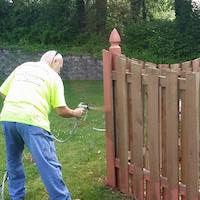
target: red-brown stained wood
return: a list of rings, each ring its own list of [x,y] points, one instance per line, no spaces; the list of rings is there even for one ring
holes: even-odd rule
[[[186,75],[186,97],[185,95],[186,113],[185,118],[187,138],[187,146],[186,157],[187,161],[186,174],[186,199],[189,200],[198,200],[199,178],[199,82],[199,73],[189,73],[187,74]]]
[[[146,199],[144,200],[151,200],[151,187],[149,179],[147,182],[146,180]]]
[[[187,144],[187,140],[186,123],[186,117],[187,113],[186,112],[185,95],[185,90],[181,90],[183,91],[179,91],[179,97],[181,101],[178,103],[180,103],[179,108],[181,110],[180,123],[180,132],[181,150],[180,148],[181,154],[181,158],[180,162],[181,166],[180,181],[184,184],[185,184],[186,178],[186,165]]]
[[[166,157],[167,161],[166,166],[166,170],[168,183],[167,194],[167,198],[165,199],[172,200],[178,200],[178,181],[179,183],[178,176],[178,124],[178,100],[177,102],[178,96],[178,76],[176,72],[168,72],[166,78],[166,145],[167,149],[166,150]]]
[[[166,154],[167,149],[166,138],[166,87],[161,87],[161,95],[160,99],[161,103],[160,108],[160,113],[161,131],[160,135],[161,137],[160,142],[161,140],[161,145],[160,143],[161,149],[161,172],[164,177],[168,176],[167,175],[167,161]],[[163,192],[164,200],[166,200],[166,189],[163,189]]]
[[[144,120],[143,118],[144,139],[144,147],[143,151],[144,157],[144,168],[145,168],[149,170],[149,150],[148,137],[147,122],[147,95],[148,97],[147,92],[147,85],[145,85],[143,84],[143,111],[144,112],[143,116]],[[144,82],[144,76],[142,79],[142,82]]]
[[[160,92],[159,99],[159,115],[160,129],[159,127],[160,133],[159,131],[160,137],[160,160],[161,174],[166,177],[167,175],[167,168],[166,161],[167,163],[166,153],[167,149],[166,138],[166,87],[160,87],[159,92]],[[167,71],[169,71],[170,65],[168,64],[159,64],[158,67],[160,71],[160,75],[166,77]],[[166,188],[162,188],[162,190],[163,200],[166,200],[167,196],[166,195]]]
[[[198,58],[193,60],[192,61],[192,71],[195,72],[199,72],[200,70],[200,58]]]
[[[182,63],[181,62],[181,66],[182,70],[186,72],[187,70],[187,72],[192,71],[191,61],[187,61]]]
[[[157,64],[150,62],[145,62],[145,68],[157,68]]]
[[[169,69],[170,65],[169,67],[169,64],[158,64],[158,68],[161,69]]]
[[[177,64],[170,64],[170,69],[174,71],[177,71],[180,76],[181,72],[181,64],[179,63]]]
[[[143,108],[142,87],[142,75],[141,77],[142,69],[142,65],[137,62],[132,62],[131,65],[132,81],[131,85],[132,109],[132,122],[133,126],[132,145],[132,156],[131,163],[133,163],[135,167],[134,166],[133,183],[133,192],[134,196],[136,199],[140,199],[142,200],[144,198],[144,194],[143,163],[143,143],[144,139],[143,128],[144,127],[143,122]]]
[[[181,77],[185,77],[187,72],[191,72],[192,70],[192,65],[191,61],[187,61],[182,63],[181,64]]]
[[[128,149],[129,154],[128,158],[129,162],[131,159],[131,154],[132,138],[133,127],[132,120],[132,102],[131,89],[131,85],[129,81],[128,83],[128,76],[126,76],[127,86],[127,90],[128,106],[127,104],[128,108],[128,131],[129,145]],[[127,72],[130,76],[131,75],[130,71],[131,67],[131,64],[132,60],[130,59],[126,59],[127,65],[126,74]]]
[[[159,150],[160,146],[159,129],[159,115],[158,111],[159,111],[158,107],[159,91],[159,70],[153,68],[149,68],[147,69],[148,79],[148,84],[147,89],[148,93],[147,106],[147,113],[148,117],[147,121],[148,135],[149,148],[150,164],[150,200],[160,200],[160,154]]]
[[[119,136],[119,127],[118,129],[119,122],[116,113],[116,109],[118,106],[117,89],[117,76],[115,76],[115,79],[113,81],[113,99],[114,121],[114,126],[115,142],[115,156],[118,160],[119,156],[119,143],[120,145]],[[116,67],[118,60],[119,55],[113,54],[112,53],[113,57],[112,66],[113,71],[117,72],[116,71]],[[116,186],[119,187],[119,168],[117,168],[116,171]],[[117,74],[116,72],[115,74]]]
[[[132,132],[133,132],[132,115],[132,103],[131,88],[131,84],[128,80],[128,74],[130,78],[131,76],[130,70],[131,68],[131,64],[132,60],[130,59],[126,59],[127,65],[126,74],[127,90],[127,97],[128,105],[127,103],[128,109],[128,114],[127,112],[128,118],[128,159],[129,165],[130,167],[132,157],[131,152],[132,154],[131,150],[133,138],[132,139],[133,135]],[[132,175],[130,175],[129,178],[129,196],[132,196],[133,192],[133,186],[132,188],[133,183],[132,179]]]
[[[112,54],[108,51],[104,50],[103,53],[103,66],[104,94],[104,108],[105,116],[106,138],[106,151],[107,171],[107,184],[112,187],[116,187],[115,167],[115,162],[114,164],[115,156],[115,144],[114,125],[113,106],[113,94],[112,75]]]
[[[132,60],[131,58],[132,62],[136,62],[137,63],[140,65],[141,65],[142,68],[144,68],[145,63],[146,62],[138,59],[132,58]]]
[[[127,94],[126,71],[126,59],[119,57],[118,56],[116,65],[117,77],[116,85],[117,93],[116,97],[118,101],[118,103],[116,109],[116,116],[118,124],[117,126],[118,130],[119,144],[119,162],[120,166],[119,171],[119,185],[120,191],[126,194],[130,193],[129,192],[128,173],[128,117],[127,112],[128,114],[128,108],[127,103],[128,105]]]
[[[111,45],[109,49],[109,51],[113,53],[114,54],[120,55],[121,53],[121,47],[119,46],[121,41],[120,35],[119,35],[118,31],[114,28],[110,35],[109,41]]]
[[[115,70],[116,68],[116,61],[118,56],[121,55],[121,49],[120,45],[121,39],[119,34],[117,30],[114,28],[111,33],[109,39],[110,45],[109,50],[112,54],[112,70]],[[119,150],[118,146],[119,142],[118,134],[117,121],[116,116],[115,109],[113,109],[114,115],[113,122],[114,120],[114,125],[115,143],[115,156],[118,157],[119,155]],[[116,108],[118,103],[118,99],[116,97],[116,81],[113,81],[113,107]],[[116,186],[119,186],[119,171],[120,170],[116,169]]]
[[[107,171],[107,185],[119,187],[120,191],[126,194],[133,192],[136,199],[155,200],[179,200],[178,194],[182,196],[181,200],[195,200],[200,199],[200,194],[198,190],[199,184],[199,74],[190,73],[200,71],[200,58],[179,64],[156,64],[133,59],[132,60],[121,54],[120,36],[115,28],[110,35],[110,52],[103,50],[104,80],[104,95],[106,130],[106,149]],[[179,162],[178,151],[180,148],[181,155]],[[161,187],[165,189],[161,194]],[[133,185],[131,185],[130,178],[131,177]],[[171,72],[167,72],[169,67]],[[143,184],[145,180],[148,184]],[[147,87],[147,91],[143,90]],[[127,162],[130,158],[130,163]],[[171,71],[177,71],[177,73]],[[129,190],[131,186],[132,190]]]
[[[160,69],[160,73],[161,75],[165,75],[166,73],[166,71],[168,71],[170,67],[170,65],[168,64],[158,64],[158,68]]]
[[[147,81],[148,75],[147,77],[148,68],[155,68],[156,70],[157,65],[153,64],[155,63],[148,62],[144,62],[143,65],[144,66],[142,72],[142,73],[146,75],[142,77],[143,86],[143,100],[144,116],[144,167],[149,170],[150,167],[149,166],[150,159],[149,156],[149,147],[148,138],[149,136],[147,124],[147,96],[148,98],[147,89]],[[148,182],[148,185],[147,189],[148,187],[149,189],[150,185]],[[148,197],[148,192],[147,195]]]

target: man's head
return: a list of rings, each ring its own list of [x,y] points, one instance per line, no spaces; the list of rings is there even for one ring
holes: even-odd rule
[[[52,69],[58,73],[60,73],[60,69],[63,67],[63,59],[61,54],[54,50],[50,50],[52,51],[47,51],[47,52],[43,54],[40,60],[41,61],[42,61],[48,64]]]

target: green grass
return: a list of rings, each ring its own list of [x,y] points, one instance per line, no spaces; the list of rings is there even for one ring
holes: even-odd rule
[[[90,110],[88,114],[86,121],[82,122],[76,131],[66,143],[56,143],[57,154],[62,165],[62,171],[64,180],[70,191],[73,199],[90,200],[124,200],[128,199],[118,192],[105,186],[106,167],[105,156],[105,143],[104,132],[95,132],[92,127],[100,128],[104,128],[104,113]],[[81,100],[93,106],[103,107],[103,94],[102,81],[65,81],[65,89],[66,101],[71,108],[75,108]],[[34,164],[27,159],[24,160],[27,182],[27,191],[26,200],[48,200],[48,196]],[[65,138],[69,135],[69,131],[75,120],[71,118],[69,119],[59,118],[56,114],[52,113],[50,117],[52,131],[60,138]],[[5,147],[1,130],[0,137],[0,146],[1,150],[0,155],[1,160],[0,165],[0,175],[3,176],[3,171],[5,168]],[[6,186],[5,197],[9,200],[7,188]],[[25,157],[29,157],[29,153],[26,149],[25,153]],[[1,99],[0,105],[2,105],[2,101]]]

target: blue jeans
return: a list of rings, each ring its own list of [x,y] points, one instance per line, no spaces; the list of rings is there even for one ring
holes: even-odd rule
[[[22,200],[25,195],[25,177],[23,165],[22,160],[22,154],[24,149],[24,145],[26,145],[31,153],[33,158],[36,163],[37,168],[51,200],[71,200],[70,194],[67,188],[64,183],[61,172],[61,166],[57,158],[54,143],[52,136],[48,132],[41,128],[34,126],[21,123],[11,122],[2,122],[6,145],[7,159],[8,185],[9,193],[12,200]]]

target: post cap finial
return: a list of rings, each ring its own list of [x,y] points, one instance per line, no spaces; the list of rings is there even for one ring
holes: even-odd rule
[[[114,43],[120,43],[121,41],[120,35],[119,34],[116,28],[114,28],[111,33],[110,36],[109,41],[111,44],[112,45]]]
[[[119,34],[117,30],[115,29],[117,28],[114,28],[111,33],[110,36],[109,41],[111,45],[109,49],[110,49],[111,52],[117,54],[121,54],[121,47],[119,46],[121,41],[120,35]]]

